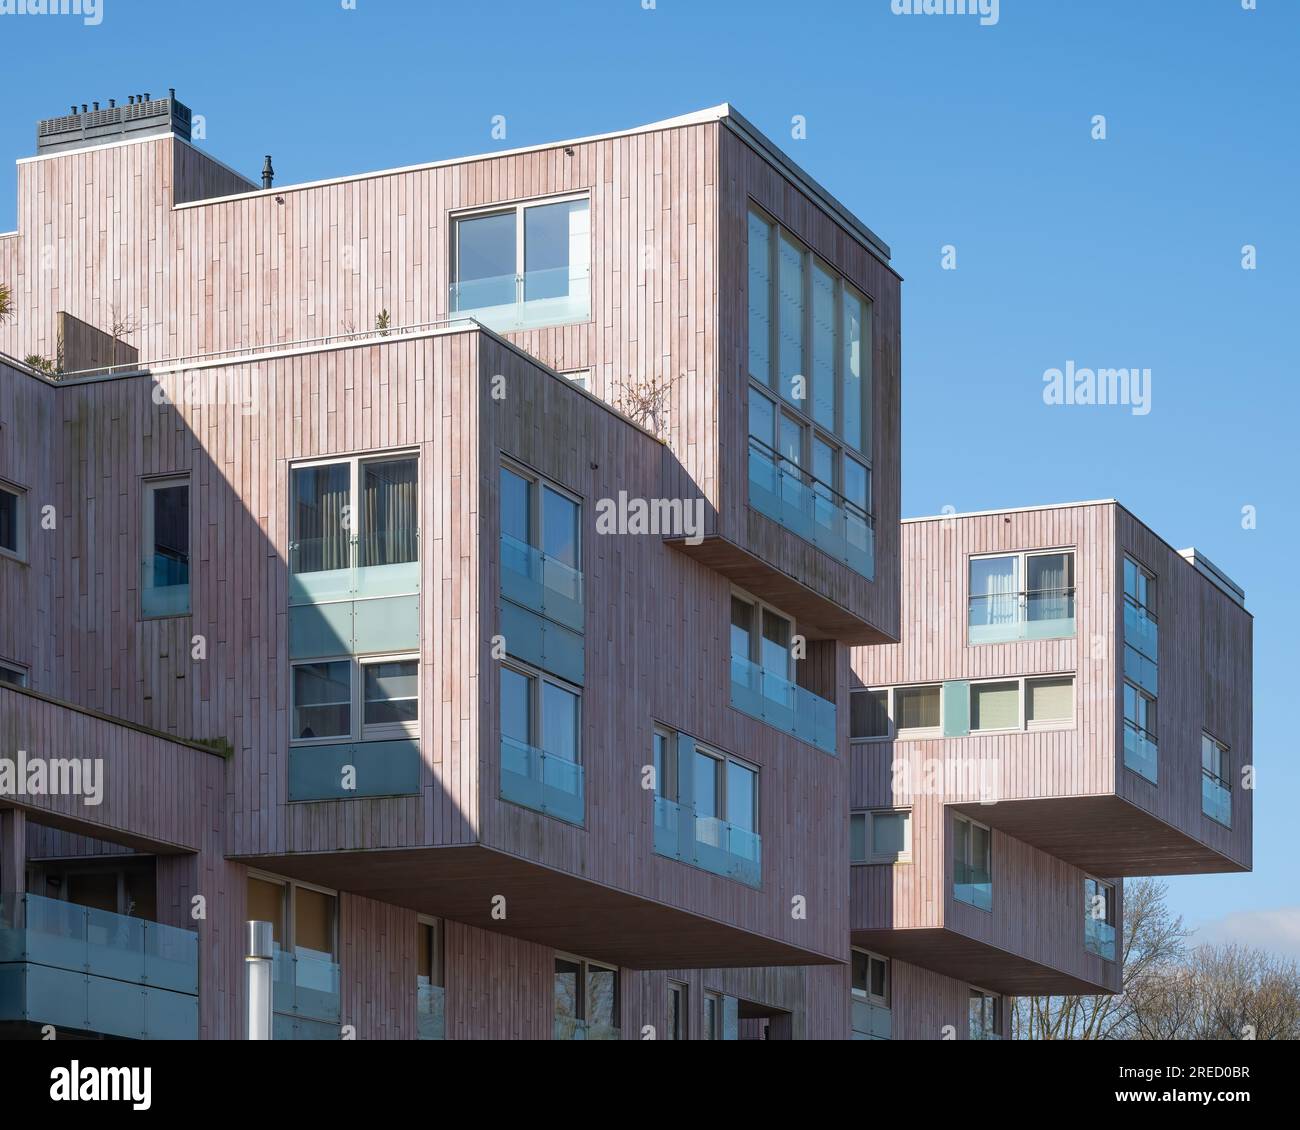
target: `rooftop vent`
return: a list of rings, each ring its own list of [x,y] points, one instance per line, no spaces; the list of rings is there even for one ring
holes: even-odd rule
[[[116,105],[116,99],[109,100],[108,108],[101,109],[96,101],[90,109],[83,103],[79,109],[74,103],[70,114],[42,120],[37,125],[37,150],[42,154],[80,148],[145,136],[174,134],[186,141],[191,140],[191,110],[176,99],[174,89],[169,89],[167,97],[154,100],[148,94],[130,95],[126,105]]]

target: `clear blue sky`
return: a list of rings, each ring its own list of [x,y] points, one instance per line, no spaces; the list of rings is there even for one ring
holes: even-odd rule
[[[1173,880],[1174,906],[1191,921],[1213,923],[1235,913],[1234,932],[1279,944],[1288,922],[1300,951],[1300,890],[1295,867],[1300,758],[1285,719],[1296,712],[1298,524],[1300,394],[1296,374],[1300,191],[1300,2],[1264,0],[1247,12],[1237,0],[1002,0],[998,25],[982,28],[974,17],[893,16],[888,0],[659,0],[647,11],[640,0],[478,0],[474,5],[361,0],[349,11],[336,0],[239,0],[192,6],[154,0],[103,0],[103,23],[89,28],[73,17],[0,16],[6,75],[0,158],[31,154],[36,120],[77,103],[172,87],[207,123],[206,149],[253,177],[270,151],[282,184],[620,129],[729,100],[890,242],[904,285],[904,513],[914,514],[1116,496],[1176,547],[1195,544],[1245,587],[1256,622],[1256,873]],[[1082,366],[1151,368],[1152,412],[1141,417],[1122,407],[1045,407],[1041,374],[1070,360]],[[0,231],[14,228],[14,180],[0,174]],[[508,139],[494,142],[488,130],[494,114],[507,116]],[[1258,271],[1241,270],[1241,246],[1258,246]],[[942,245],[957,247],[957,271],[940,270]],[[1094,114],[1107,116],[1108,140],[1090,139]],[[806,116],[807,139],[789,137],[794,114]],[[1257,507],[1257,529],[1243,530],[1240,512]]]

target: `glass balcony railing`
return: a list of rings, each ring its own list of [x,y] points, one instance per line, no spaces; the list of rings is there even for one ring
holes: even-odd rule
[[[445,1040],[445,989],[441,986],[420,984],[417,989],[417,1040]]]
[[[956,900],[967,903],[979,909],[992,910],[992,890],[991,877],[985,869],[958,862],[954,863],[954,896]]]
[[[617,1026],[565,1016],[556,1016],[554,1022],[554,1039],[560,1041],[589,1040],[619,1040],[622,1036]]]
[[[308,604],[371,597],[411,594],[419,591],[419,551],[420,533],[418,529],[400,529],[361,536],[301,539],[290,543],[288,556],[290,604]]]
[[[837,754],[836,705],[743,657],[733,655],[731,662],[731,704],[734,708],[807,742],[833,755]]]
[[[1072,637],[1075,633],[1075,592],[1072,588],[978,595],[969,597],[968,616],[968,642],[973,645],[978,644]]]
[[[751,506],[869,579],[874,579],[874,520],[870,514],[753,436],[749,440],[749,501]]]
[[[1085,948],[1108,961],[1116,961],[1116,927],[1104,920],[1085,915]]]
[[[147,617],[161,617],[187,615],[191,610],[188,559],[182,560],[170,555],[155,554],[151,561],[141,562],[141,614]]]
[[[761,837],[756,833],[711,816],[697,816],[690,808],[656,795],[654,807],[654,849],[656,853],[756,887],[761,885]]]
[[[502,534],[500,542],[501,576],[502,595],[520,605],[532,609],[577,632],[584,631],[583,574],[565,563],[509,535]]]
[[[1124,720],[1124,765],[1154,784],[1158,782],[1158,749],[1156,739],[1129,719]]]
[[[1207,772],[1202,771],[1202,812],[1226,827],[1231,827],[1232,806],[1231,799],[1231,791],[1227,783]]]
[[[1152,695],[1158,695],[1158,623],[1147,610],[1126,596],[1124,604],[1124,673],[1126,678]]]
[[[501,798],[578,826],[583,826],[585,817],[585,787],[583,766],[570,759],[503,736],[501,742]]]
[[[305,950],[286,952],[277,946],[274,953],[273,972],[273,1039],[318,1040],[338,1039],[340,1034],[341,1005],[339,965],[327,955]]]
[[[198,1039],[198,940],[196,932],[31,894],[0,894],[0,1020],[26,1021],[109,1036],[140,1039]]]
[[[456,282],[449,287],[449,309],[452,316],[471,317],[495,331],[504,332],[543,326],[586,321],[590,318],[590,270],[588,266],[569,265],[560,267]]]

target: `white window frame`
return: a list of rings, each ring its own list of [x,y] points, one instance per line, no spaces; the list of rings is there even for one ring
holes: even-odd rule
[[[854,809],[850,814],[851,823],[856,817],[864,818],[865,841],[866,856],[861,859],[854,859],[850,850],[850,863],[854,866],[888,865],[912,862],[912,828],[913,810],[911,806],[899,806],[862,809]],[[896,854],[876,855],[873,850],[873,833],[875,819],[881,816],[899,816],[905,816],[904,824],[905,834],[903,848]]]
[[[796,634],[797,622],[795,618],[771,604],[736,586],[732,586],[731,593],[732,597],[750,605],[756,613],[755,621],[749,633],[749,661],[767,671],[772,670],[762,666],[762,618],[765,613],[769,613],[787,622],[790,630],[790,645],[787,649],[787,668],[785,672],[771,671],[792,684],[796,683],[796,663],[793,642]],[[733,656],[730,647],[731,632],[734,626],[731,619],[730,602],[727,607],[728,615],[728,657]]]
[[[5,685],[15,686],[27,688],[30,684],[30,671],[28,666],[5,660],[0,660],[0,670],[17,676],[16,682],[0,680]]]
[[[289,686],[290,699],[289,718],[291,731],[290,744],[294,746],[332,745],[385,740],[418,739],[421,733],[423,664],[419,652],[398,652],[362,655],[340,654],[291,660]],[[296,667],[347,661],[350,669],[350,730],[348,734],[323,737],[299,738],[293,735],[296,704],[294,671]],[[364,720],[364,668],[369,665],[395,661],[414,661],[417,665],[417,717],[414,723],[385,723],[367,726]]]
[[[530,712],[530,730],[528,746],[541,750],[541,735],[544,729],[542,684],[548,683],[576,696],[578,707],[575,731],[575,753],[574,764],[583,766],[583,733],[585,710],[583,688],[512,656],[499,662],[502,670],[508,669],[529,680]],[[499,731],[501,724],[499,700],[496,723]],[[557,753],[550,756],[562,756]]]
[[[27,509],[28,495],[26,490],[4,480],[0,480],[0,492],[12,496],[15,500],[15,546],[12,550],[0,545],[0,557],[24,563],[28,562],[28,533],[27,526],[28,518]]]
[[[852,952],[864,955],[868,958],[867,985],[865,990],[852,986],[852,969],[851,972],[851,995],[855,998],[883,1008],[889,1008],[892,997],[892,969],[890,959],[873,951],[857,946],[851,948]],[[884,996],[871,992],[871,971],[872,963],[880,963],[884,968]]]
[[[139,581],[141,588],[141,602],[140,615],[143,620],[173,619],[192,615],[193,608],[194,546],[194,524],[193,489],[190,472],[152,477],[142,479],[141,574]],[[190,527],[188,532],[189,552],[188,570],[189,608],[183,612],[145,612],[143,605],[144,581],[143,571],[151,566],[155,543],[155,513],[154,494],[160,490],[184,485],[188,493],[187,507]]]
[[[1023,732],[1026,728],[1026,707],[1024,678],[992,678],[969,681],[968,692],[969,696],[968,715],[970,720],[969,735],[980,735]],[[981,687],[998,686],[1001,685],[1015,685],[1017,697],[1017,721],[1014,726],[981,728],[977,730],[974,725],[976,688]]]
[[[593,372],[592,367],[567,370],[558,370],[559,374],[571,383],[587,392],[591,393],[590,382]]]
[[[971,597],[971,566],[975,561],[1009,558],[1017,558],[1017,588],[1015,594],[1017,598],[1017,623],[1026,623],[1027,601],[1027,560],[1032,557],[1070,554],[1072,558],[1071,573],[1075,583],[1068,589],[1075,598],[1075,620],[1077,629],[1078,555],[1077,546],[1058,546],[1060,547],[967,554],[965,576],[966,598],[966,646],[995,646],[1000,643],[1024,641],[995,641],[989,644],[970,644],[969,639],[970,626],[969,617]]]
[[[1053,674],[1040,674],[1020,676],[1021,718],[1025,729],[1032,732],[1071,729],[1077,727],[1078,707],[1078,681],[1077,672],[1061,672]],[[1071,685],[1071,711],[1068,718],[1035,720],[1029,717],[1029,685],[1033,683],[1064,680],[1069,678]]]

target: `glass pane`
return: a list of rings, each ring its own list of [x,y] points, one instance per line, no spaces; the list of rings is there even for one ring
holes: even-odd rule
[[[863,465],[848,456],[844,458],[844,487],[843,491],[845,498],[866,513],[870,513],[870,471]]]
[[[871,854],[873,858],[898,856],[906,851],[907,825],[908,817],[907,813],[875,813],[871,821],[872,833]]]
[[[705,997],[705,1013],[704,1017],[705,1025],[704,1039],[709,1040],[715,1040],[720,1038],[718,1029],[719,1023],[719,1002],[716,996],[710,995]]]
[[[783,412],[780,419],[780,431],[778,451],[784,458],[797,466],[802,466],[804,462],[803,449],[803,426]]]
[[[869,989],[870,975],[869,971],[870,961],[869,955],[857,950],[852,950],[852,988],[855,993],[865,995]]]
[[[819,438],[814,437],[812,445],[813,453],[812,475],[823,484],[832,489],[836,487],[836,479],[834,466],[835,450]]]
[[[294,720],[293,737],[302,739],[347,736],[351,734],[350,708],[351,704],[351,662],[346,660],[294,665],[293,669]]]
[[[812,404],[810,413],[819,424],[833,431],[835,427],[835,368],[838,350],[836,319],[836,279],[818,264],[814,264],[812,282],[813,357],[811,379],[811,392]]]
[[[771,383],[770,351],[771,329],[770,224],[751,211],[749,218],[748,269],[748,302],[749,374],[766,385]]]
[[[283,884],[275,883],[249,876],[247,888],[246,920],[271,922],[273,927],[273,940],[275,944],[284,946],[284,926],[285,918],[284,907],[286,888]]]
[[[362,481],[361,549],[360,566],[376,566],[418,561],[418,462],[414,457],[364,463],[361,469]]]
[[[457,241],[458,259],[455,283],[455,308],[462,310],[512,303],[516,301],[517,256],[516,251],[516,212],[511,211],[457,221]]]
[[[918,687],[898,688],[895,693],[896,726],[898,730],[923,729],[937,728],[940,724],[940,687],[936,685]]]
[[[503,736],[525,745],[532,743],[531,707],[531,678],[504,666],[501,671],[501,727]]]
[[[1027,683],[1027,703],[1028,719],[1035,722],[1052,721],[1069,721],[1074,715],[1074,680],[1070,676],[1065,678],[1032,680]]]
[[[970,824],[972,880],[975,883],[988,883],[991,879],[991,833],[987,828],[974,824]]]
[[[530,207],[524,211],[525,301],[568,296],[585,290],[590,254],[588,230],[588,201],[580,200]]]
[[[0,490],[0,547],[14,553],[18,552],[18,527],[19,519],[18,514],[19,508],[17,495],[5,490]]]
[[[1019,619],[1018,558],[1013,556],[973,559],[970,563],[970,625],[985,625],[1013,623]]]
[[[1032,555],[1026,558],[1027,620],[1053,620],[1073,618],[1073,553],[1056,554]]]
[[[676,801],[677,789],[675,766],[675,751],[673,747],[673,739],[663,733],[655,732],[653,741],[656,788],[656,795]]]
[[[851,696],[851,738],[878,738],[887,737],[889,732],[888,707],[888,690],[865,690],[853,692]]]
[[[784,236],[780,234],[778,251],[779,307],[779,390],[784,397],[792,399],[792,377],[804,375],[804,252]],[[806,409],[806,401],[797,401],[799,405]]]
[[[775,407],[767,397],[751,389],[749,396],[749,434],[757,438],[769,448],[775,451]]]
[[[751,640],[754,624],[755,607],[733,595],[731,603],[732,612],[731,623],[731,655],[747,659],[751,658]]]
[[[617,971],[589,965],[587,975],[586,1019],[589,1023],[613,1027],[617,1022]]]
[[[579,570],[579,508],[576,502],[548,487],[542,487],[543,552],[575,570]]]
[[[413,659],[364,665],[364,721],[368,725],[415,722],[418,718],[418,661]]]
[[[864,326],[864,308],[861,300],[845,287],[842,293],[843,325],[843,357],[841,374],[843,405],[843,419],[840,433],[845,443],[869,455],[869,432],[864,432],[864,361],[863,348]]]
[[[572,1019],[579,1019],[579,993],[580,967],[577,963],[556,957],[554,969],[555,1016]]]
[[[351,500],[351,470],[348,464],[339,463],[316,467],[296,468],[292,474],[293,502],[292,520],[293,528],[292,538],[297,544],[296,572],[305,573],[349,568],[350,564],[349,546],[354,519],[350,512]]]
[[[887,962],[873,957],[870,962],[871,970],[871,995],[882,1000],[887,998]]]
[[[695,761],[695,811],[698,816],[707,817],[716,817],[720,816],[718,791],[720,763],[717,759],[697,751]]]
[[[789,669],[789,651],[791,639],[791,624],[787,619],[767,609],[763,609],[760,666],[783,677],[787,677]]]
[[[542,682],[542,721],[543,725],[542,748],[548,753],[559,755],[570,761],[578,761],[578,696],[550,682]]]
[[[980,684],[971,686],[971,730],[1011,729],[1019,727],[1019,684],[1014,682]]]
[[[335,901],[334,896],[303,887],[296,887],[294,891],[294,952],[306,952],[331,960],[335,960],[335,938],[334,923]]]
[[[152,489],[153,521],[153,544],[150,548],[152,566],[150,573],[152,587],[158,588],[189,584],[190,533],[189,484],[178,484]]]
[[[503,466],[500,477],[501,497],[500,501],[502,533],[526,545],[532,545],[530,493],[532,483]]]
[[[682,989],[676,986],[670,986],[668,992],[668,1011],[667,1038],[674,1040],[682,1040]]]
[[[864,862],[867,857],[867,814],[852,814],[850,821],[850,857],[852,862]]]
[[[729,760],[726,770],[727,777],[726,800],[726,820],[735,827],[751,832],[756,831],[757,773],[750,769]]]

